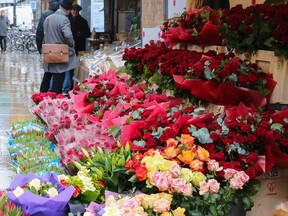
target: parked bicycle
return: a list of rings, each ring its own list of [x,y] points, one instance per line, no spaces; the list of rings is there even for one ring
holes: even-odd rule
[[[12,28],[12,29],[8,31],[8,40],[7,48],[11,50],[17,50],[22,51],[26,50],[29,52],[36,52],[37,50],[36,39],[36,35],[34,32],[30,31],[22,31],[16,28]]]

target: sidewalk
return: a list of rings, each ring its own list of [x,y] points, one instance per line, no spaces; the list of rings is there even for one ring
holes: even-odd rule
[[[4,53],[0,53],[0,177],[0,190],[8,187],[13,177],[16,173],[12,170],[12,166],[8,150],[8,145],[6,132],[15,122],[32,119],[35,117],[28,111],[33,104],[30,98],[32,94],[39,91],[39,87],[42,79],[43,73],[41,59],[39,53],[28,53],[25,51],[7,51]]]

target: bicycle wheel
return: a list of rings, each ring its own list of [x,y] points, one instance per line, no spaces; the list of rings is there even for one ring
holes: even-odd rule
[[[36,43],[30,40],[28,42],[27,40],[26,46],[26,50],[27,48],[28,52],[36,52],[37,50],[37,48]]]
[[[24,51],[24,43],[23,38],[16,38],[15,41],[14,45],[15,49],[20,51]]]

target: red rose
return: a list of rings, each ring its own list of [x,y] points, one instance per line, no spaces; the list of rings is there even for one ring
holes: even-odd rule
[[[255,131],[256,136],[260,137],[264,137],[264,136],[266,132],[266,130],[265,129],[261,127],[257,127]]]
[[[233,140],[235,142],[240,144],[244,143],[245,140],[243,136],[239,135],[236,135]]]
[[[246,139],[246,140],[248,143],[249,144],[253,144],[257,141],[257,137],[253,134],[249,134]]]
[[[247,124],[242,124],[240,127],[241,132],[250,132],[251,130],[251,126]]]
[[[282,138],[280,138],[280,144],[283,146],[288,147],[288,138],[286,137]]]
[[[217,141],[220,140],[220,135],[216,133],[212,133],[211,132],[210,137],[213,141]]]
[[[250,177],[250,180],[254,180],[257,176],[254,168],[251,167],[246,170],[245,169],[245,173]]]
[[[154,148],[156,146],[156,142],[155,139],[151,138],[147,140],[146,143],[146,147],[149,148]]]
[[[246,162],[250,165],[255,165],[253,164],[257,163],[258,159],[258,155],[256,153],[252,152],[246,157]]]

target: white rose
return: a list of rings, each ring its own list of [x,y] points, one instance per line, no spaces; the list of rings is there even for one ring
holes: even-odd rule
[[[49,188],[47,192],[47,193],[51,199],[52,199],[58,195],[58,191],[54,188]]]
[[[37,192],[41,187],[41,181],[39,179],[35,178],[36,179],[31,180],[28,185],[29,188],[31,189],[33,186],[36,190]]]
[[[16,188],[13,192],[16,197],[18,197],[24,193],[24,190],[20,187],[19,186],[17,187]]]

